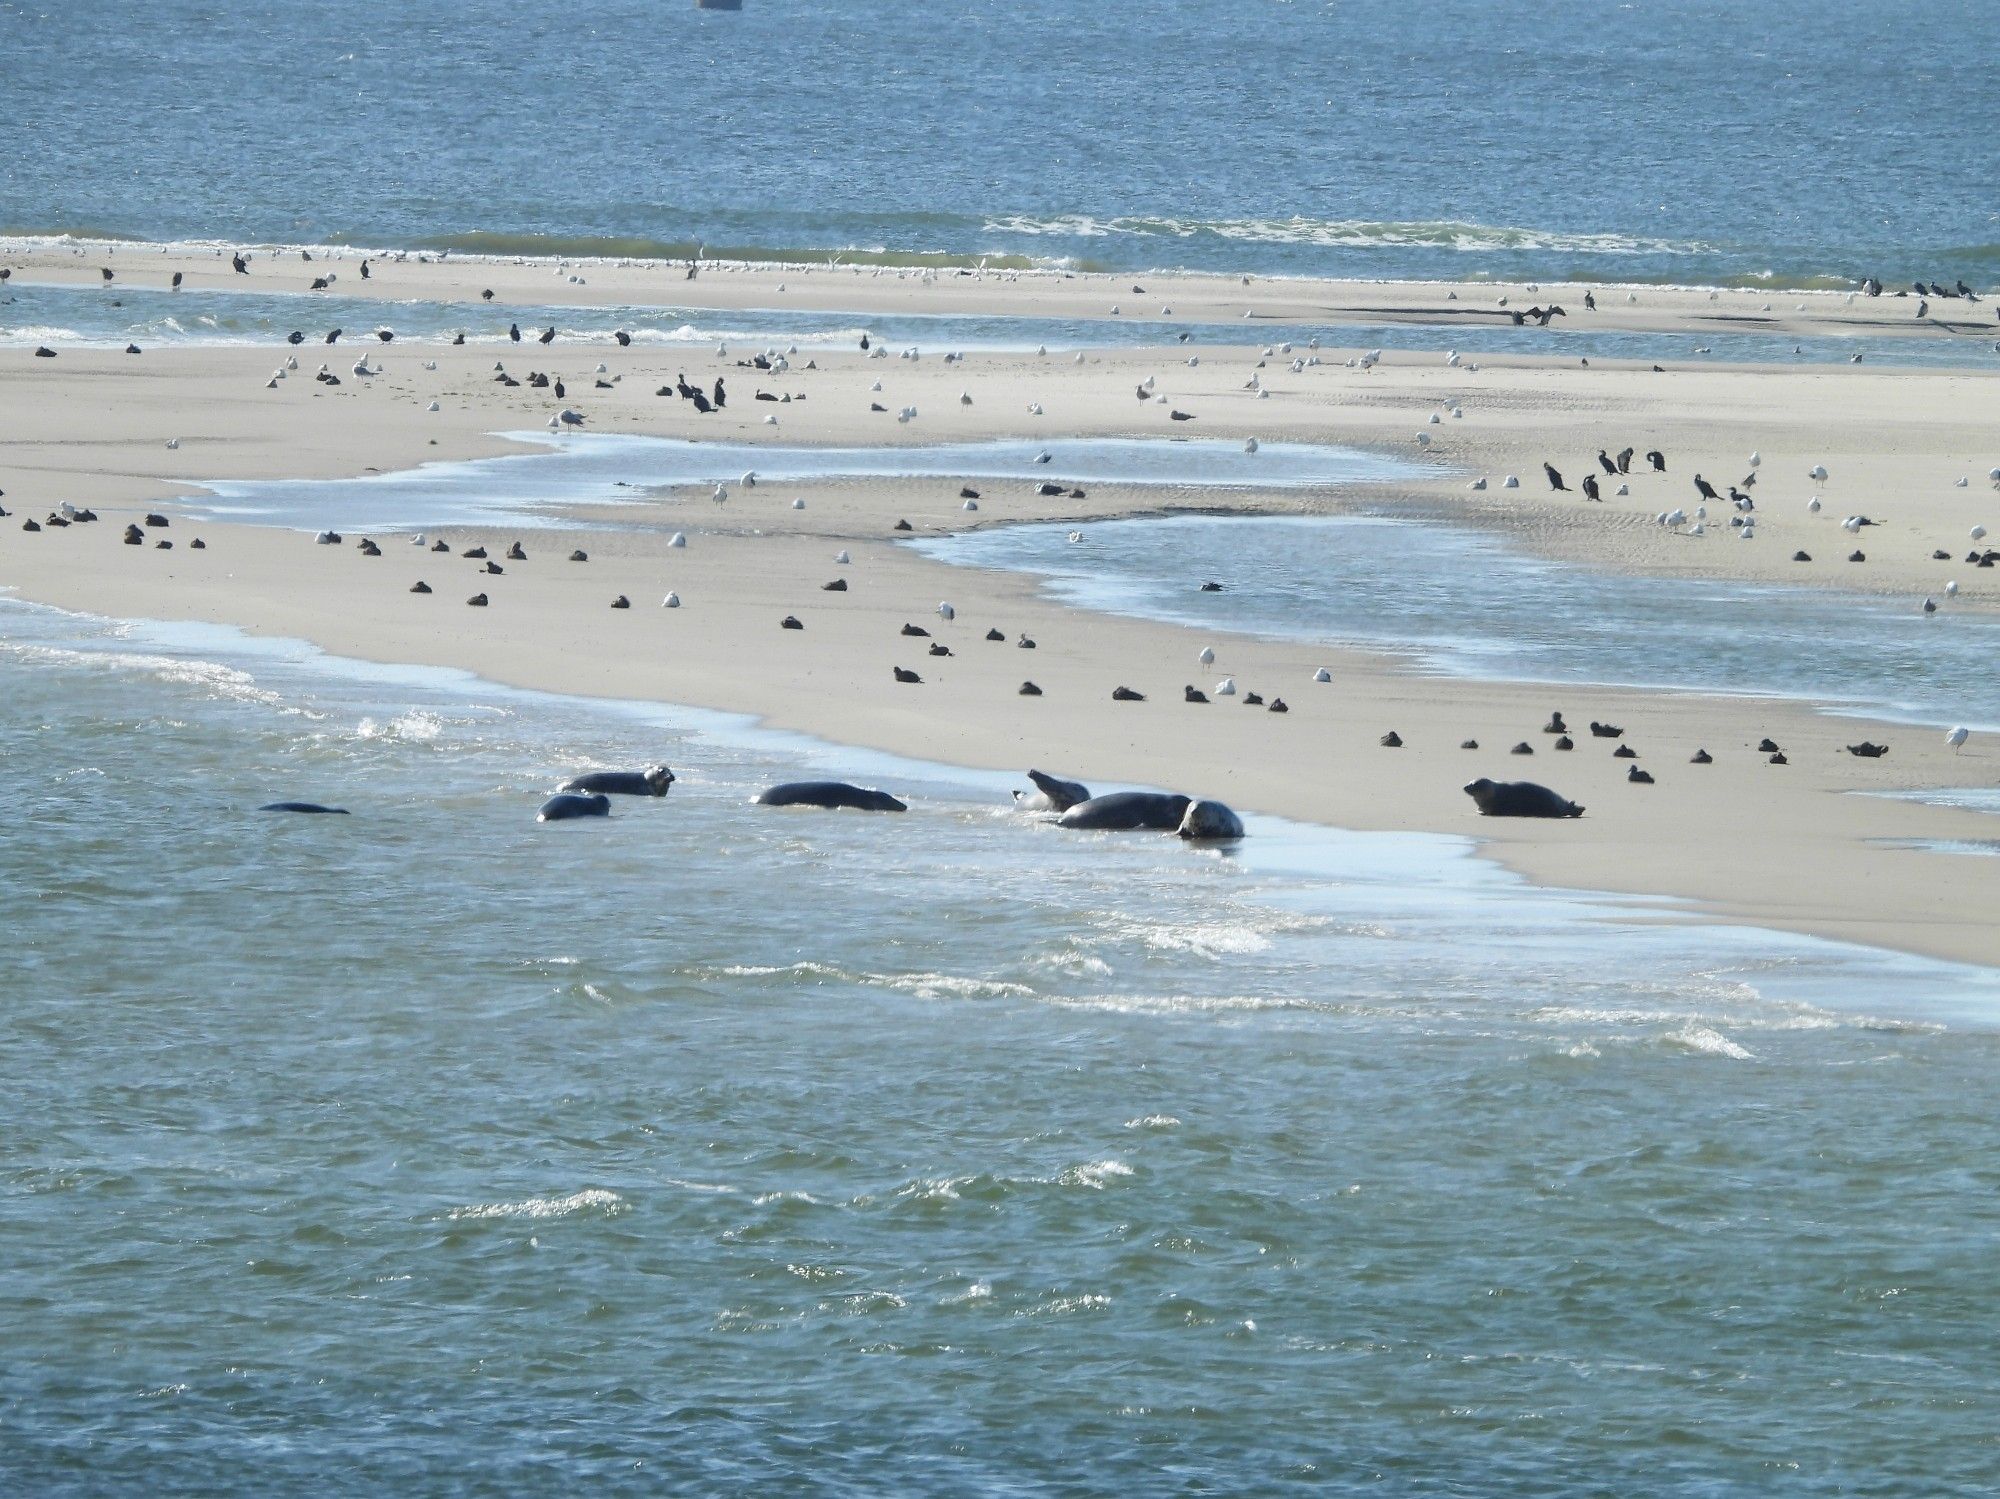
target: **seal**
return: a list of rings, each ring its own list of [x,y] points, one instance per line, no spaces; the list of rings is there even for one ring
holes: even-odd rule
[[[1461,789],[1474,800],[1482,815],[1500,817],[1574,818],[1582,815],[1585,808],[1536,783],[1524,782],[1496,783],[1484,777],[1467,784]]]
[[[559,793],[543,803],[538,812],[537,822],[549,822],[581,818],[608,816],[610,809],[609,797],[601,794],[587,795]]]
[[[829,809],[849,808],[863,811],[902,812],[907,810],[906,803],[882,791],[834,781],[806,781],[781,784],[767,789],[751,799],[753,804],[768,806],[806,805]]]
[[[1080,783],[1060,779],[1032,769],[1026,774],[1038,791],[1033,794],[1016,791],[1012,794],[1020,810],[1063,812],[1092,798],[1088,788]]]
[[[322,815],[349,815],[347,809],[332,807],[304,801],[279,801],[261,806],[258,810],[268,812],[281,812]]]
[[[571,778],[557,788],[558,792],[568,794],[611,794],[658,797],[665,796],[676,778],[669,768],[662,764],[638,771],[603,771],[591,772]]]
[[[1224,804],[1210,800],[1198,800],[1189,806],[1177,830],[1178,836],[1185,840],[1215,841],[1240,839],[1246,835],[1240,817]]]
[[[1066,809],[1058,819],[1058,825],[1073,829],[1178,831],[1193,800],[1183,795],[1142,792],[1117,792],[1087,799]]]

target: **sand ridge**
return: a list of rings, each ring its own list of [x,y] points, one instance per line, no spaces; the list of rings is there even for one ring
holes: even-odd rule
[[[1995,515],[1989,382],[1977,376],[1846,367],[1709,369],[1665,378],[1638,367],[1395,355],[1361,369],[1348,349],[1294,350],[1174,348],[885,360],[816,350],[780,373],[738,368],[750,352],[566,347],[495,350],[406,343],[300,347],[299,370],[266,388],[288,347],[0,353],[0,505],[0,581],[24,597],[107,614],[224,621],[362,657],[456,665],[514,685],[723,708],[845,742],[953,762],[1162,786],[1335,825],[1462,833],[1537,881],[1682,900],[1721,916],[1974,961],[2000,962],[1990,923],[1995,861],[1916,851],[1906,841],[1987,837],[1982,816],[1853,793],[1976,783],[1993,773],[1980,737],[1953,757],[1937,731],[1826,718],[1797,703],[1426,677],[1395,657],[1075,613],[1016,576],[946,567],[892,545],[898,518],[925,534],[1026,519],[1075,520],[1178,507],[1291,512],[1352,508],[1440,516],[1492,528],[1539,552],[1627,570],[1816,584],[1919,600],[1958,580],[1952,611],[1993,607],[1995,570],[1964,565],[1969,527]],[[1101,434],[1343,442],[1417,458],[1431,477],[1333,492],[1089,487],[1083,500],[979,480],[980,510],[965,512],[953,480],[847,480],[742,488],[719,507],[695,486],[535,531],[454,528],[445,557],[381,533],[379,559],[293,531],[173,519],[173,551],[120,545],[122,524],[204,479],[349,475],[511,450],[497,432],[541,430],[564,405],[584,413],[588,429],[767,444],[888,444]],[[1670,534],[1652,519],[1670,504],[1693,510],[1692,472],[1740,482],[1756,451],[1758,539]],[[1475,776],[1542,778],[1590,808],[1580,823],[1482,821],[1457,787]],[[1630,497],[1596,504],[1546,488],[1544,456],[1576,483],[1597,448],[1666,451],[1667,475],[1635,474]],[[1601,740],[1556,757],[1538,731],[1551,710],[1619,722],[1660,784],[1635,787]],[[721,374],[733,395],[727,410],[704,417],[658,387],[683,373],[706,388]],[[103,524],[24,534],[19,521],[65,500],[100,507]],[[1180,700],[1224,673],[1292,711]],[[496,356],[516,376],[547,369],[567,380],[568,397],[493,380]],[[1838,519],[1862,510],[1884,522],[1861,533],[1867,563],[1836,562],[1855,544]],[[1812,463],[1828,467],[1821,514],[1806,512]],[[1882,761],[1841,753],[1864,735],[1894,746]],[[1773,768],[1753,747],[1766,734],[1786,746],[1791,765]],[[478,543],[502,563],[497,577],[457,554]],[[1144,703],[1112,703],[1120,684],[1145,692]],[[1166,407],[1136,395],[1150,376]],[[529,560],[500,559],[517,535]],[[310,378],[323,360],[340,386]],[[758,386],[794,401],[755,402]]]

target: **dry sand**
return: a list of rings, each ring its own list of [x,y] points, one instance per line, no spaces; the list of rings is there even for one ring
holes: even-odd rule
[[[2000,962],[1990,909],[2000,888],[2000,861],[1901,849],[1898,840],[1987,838],[1985,817],[1846,792],[1982,783],[1997,754],[1978,737],[1955,758],[1935,731],[1825,717],[1798,703],[1422,677],[1397,659],[1079,614],[1051,603],[1026,579],[936,565],[890,544],[898,516],[929,534],[979,524],[1179,507],[1325,511],[1348,507],[1451,518],[1497,529],[1522,546],[1611,568],[1869,589],[1917,602],[1958,580],[1956,610],[1994,608],[1998,571],[1930,560],[1937,548],[1962,559],[1970,526],[2000,513],[1986,470],[2000,461],[1989,378],[1844,366],[1686,372],[1471,356],[1477,371],[1427,355],[1350,368],[1331,347],[1307,370],[1260,348],[1094,352],[1085,359],[977,353],[958,365],[818,353],[819,369],[760,375],[706,352],[564,346],[503,353],[515,373],[546,369],[570,381],[569,400],[492,383],[492,347],[305,345],[298,374],[264,388],[289,349],[64,350],[54,361],[0,350],[0,486],[17,517],[0,525],[0,582],[26,598],[113,615],[222,621],[372,659],[452,664],[515,685],[733,709],[828,738],[937,760],[1174,787],[1255,810],[1357,828],[1420,829],[1480,837],[1499,859],[1543,883],[1685,900],[1717,916],[1982,963]],[[1168,435],[1345,442],[1423,459],[1432,478],[1338,493],[1092,489],[1084,502],[991,484],[976,515],[959,509],[956,481],[855,481],[737,490],[722,508],[686,490],[550,531],[519,532],[530,558],[488,578],[455,550],[483,541],[497,557],[516,532],[452,530],[450,557],[383,535],[380,559],[289,531],[174,520],[171,552],[120,545],[123,522],[209,478],[338,476],[507,450],[497,431],[540,428],[565,404],[586,414],[590,430],[773,443],[931,443],[1001,436]],[[1695,502],[1691,473],[1740,481],[1757,451],[1759,539],[1738,543],[1720,513],[1702,538],[1668,534],[1651,517]],[[1543,778],[1590,808],[1579,822],[1482,821],[1457,787],[1474,776]],[[1552,458],[1576,484],[1600,447],[1666,452],[1667,475],[1634,474],[1631,497],[1597,504],[1547,491],[1539,464]],[[1551,710],[1619,722],[1660,784],[1633,787],[1602,740],[1554,756],[1539,729]],[[1290,704],[1290,714],[1181,702],[1181,687],[1223,675]],[[653,390],[681,370],[706,387],[721,372],[735,393],[728,411],[705,417]],[[105,523],[27,535],[18,524],[63,500],[97,506]],[[1894,746],[1888,759],[1856,760],[1838,748],[1867,736]],[[1786,746],[1792,764],[1773,768],[1751,748],[1766,734]],[[904,623],[921,624],[954,653],[934,659]],[[1836,522],[1859,511],[1884,522],[1850,538]],[[1133,388],[1151,374],[1171,405],[1138,402]],[[757,386],[807,397],[779,407],[750,399]],[[309,378],[321,358],[344,380],[335,390]],[[1146,692],[1146,703],[1113,704],[1118,684]],[[907,426],[868,406],[919,408]],[[384,374],[348,374],[363,352]],[[591,388],[600,359],[616,388]]]

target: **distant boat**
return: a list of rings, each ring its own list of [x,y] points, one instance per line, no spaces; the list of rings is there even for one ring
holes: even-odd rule
[[[717,10],[738,11],[742,10],[742,0],[695,0],[696,8]]]

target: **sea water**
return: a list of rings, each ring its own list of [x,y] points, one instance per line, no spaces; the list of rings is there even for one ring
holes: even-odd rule
[[[1991,85],[2000,11],[1984,0],[1945,0],[1891,15],[1859,0],[1611,6],[1573,0],[1528,7],[1450,0],[1414,11],[1400,0],[1194,0],[1142,9],[1051,0],[747,0],[741,12],[702,11],[682,0],[607,0],[571,7],[456,0],[300,5],[281,0],[0,1],[0,138],[8,142],[0,230],[111,232],[156,239],[321,241],[518,253],[755,254],[826,258],[856,250],[1004,262],[1375,276],[1647,279],[1785,286],[1860,278],[2000,281],[2000,217],[1985,186],[2000,176],[2000,92]]]
[[[1233,855],[1154,836],[1074,835],[1010,809],[1008,777],[858,754],[709,714],[516,693],[457,674],[355,664],[213,628],[123,624],[0,605],[0,873],[11,896],[0,982],[0,1485],[23,1494],[501,1493],[571,1484],[612,1493],[1351,1492],[1719,1493],[1798,1485],[1880,1493],[1985,1492],[1995,1399],[1996,975],[1529,888],[1449,837],[1335,834],[1257,818]],[[609,820],[538,826],[535,805],[567,773],[658,761],[681,777],[665,800],[620,800]],[[749,806],[757,788],[800,775],[852,776],[909,798],[900,817]],[[257,813],[278,797],[344,805],[344,818]]]
[[[1632,575],[1528,555],[1492,533],[1445,524],[1366,515],[1295,517],[1183,515],[1085,523],[1075,543],[1076,524],[1005,526],[906,543],[928,556],[963,565],[1023,571],[1043,578],[1052,596],[1081,607],[1265,635],[1387,650],[1440,674],[1579,684],[1604,683],[1794,697],[1920,723],[2000,729],[2000,690],[1988,667],[2000,650],[2000,618],[1950,605],[1938,582],[1935,615],[1924,615],[1920,602],[1813,587]],[[1697,538],[1662,534],[1662,546],[1747,546],[1725,531]],[[1835,521],[1828,517],[1824,558],[1843,557]],[[1209,578],[1225,582],[1220,594],[1198,591]]]
[[[1426,472],[1401,459],[1327,444],[1268,443],[1252,454],[1239,443],[1208,439],[1098,438],[1009,439],[895,446],[785,446],[628,435],[521,431],[503,435],[541,450],[332,480],[208,481],[187,506],[193,513],[247,523],[315,530],[328,526],[384,530],[471,524],[560,525],[567,507],[707,500],[719,484],[735,518],[783,501],[741,481],[749,473],[764,485],[816,480],[938,478],[1010,481],[1023,498],[1039,483],[1114,484],[1195,494],[1225,490],[1360,487]]]

